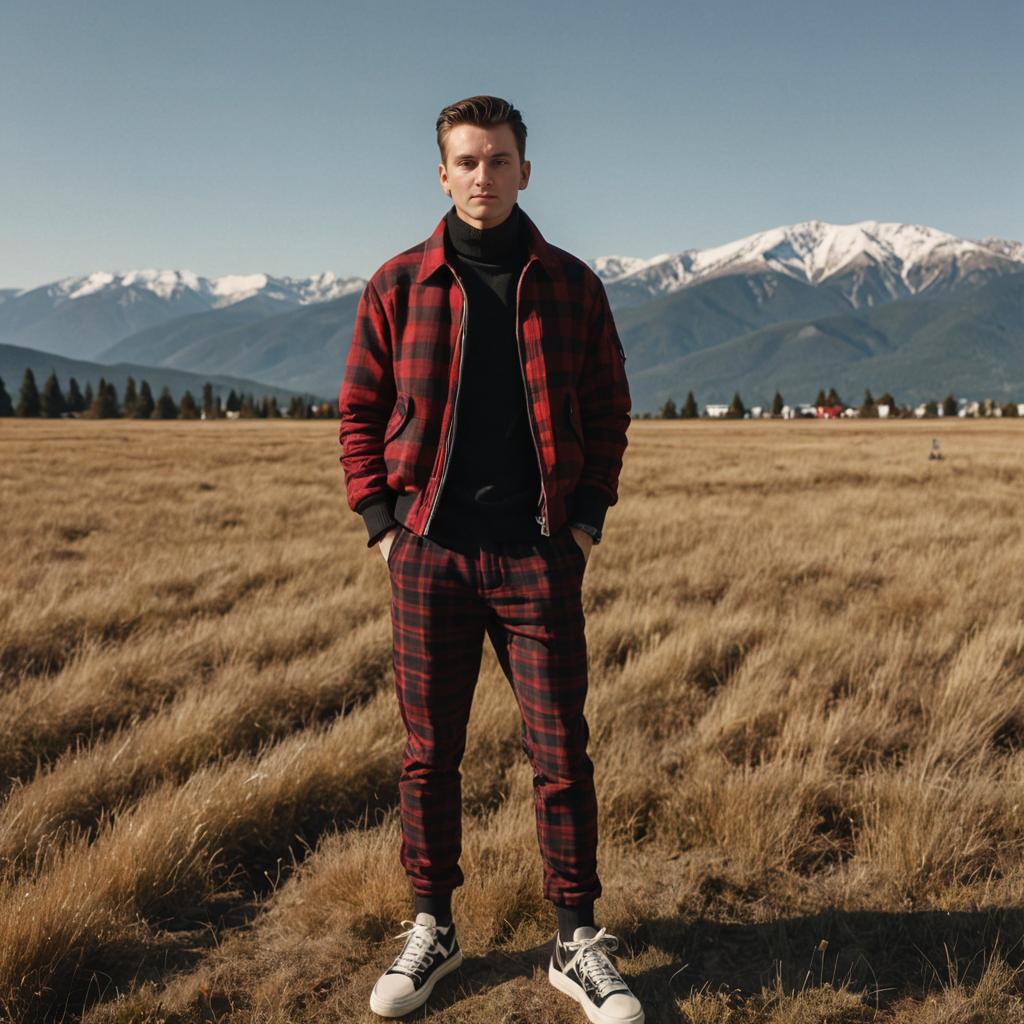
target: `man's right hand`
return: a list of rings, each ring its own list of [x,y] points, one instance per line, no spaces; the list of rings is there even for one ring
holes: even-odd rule
[[[393,527],[388,529],[382,536],[378,542],[378,547],[382,554],[386,563],[389,555],[391,545],[397,535],[398,529],[397,524]]]

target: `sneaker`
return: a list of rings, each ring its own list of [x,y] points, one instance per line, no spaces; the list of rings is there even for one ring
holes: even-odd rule
[[[407,938],[404,948],[384,974],[376,982],[370,996],[370,1007],[373,1012],[384,1017],[399,1017],[422,1005],[429,997],[437,980],[455,969],[463,962],[463,955],[457,940],[454,921],[444,927],[437,925],[435,916],[421,911],[414,921],[404,920],[400,923],[413,926],[393,938]]]
[[[639,1001],[631,992],[608,958],[604,950],[615,950],[618,945],[617,937],[589,926],[576,927],[572,942],[563,942],[557,934],[549,966],[549,981],[559,990],[575,999],[583,1007],[588,1019],[596,1024],[643,1024],[644,1012]]]

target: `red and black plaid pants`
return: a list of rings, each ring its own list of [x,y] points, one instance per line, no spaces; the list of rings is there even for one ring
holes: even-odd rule
[[[593,764],[586,750],[590,731],[583,712],[588,685],[587,656],[581,590],[586,557],[566,526],[553,536],[525,542],[484,542],[466,554],[399,526],[388,553],[396,690],[407,737],[399,783],[402,827],[400,858],[415,895],[435,895],[450,892],[465,881],[459,864],[462,831],[461,762],[465,750],[467,726],[486,632],[514,692],[521,715],[521,744],[532,766],[537,835],[544,868],[543,895],[555,904],[572,905],[589,902],[602,894],[596,865],[597,811]]]

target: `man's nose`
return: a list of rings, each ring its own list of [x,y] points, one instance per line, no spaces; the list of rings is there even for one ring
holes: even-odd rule
[[[492,181],[492,174],[489,165],[483,162],[478,165],[476,177],[476,181],[477,185],[488,184]]]

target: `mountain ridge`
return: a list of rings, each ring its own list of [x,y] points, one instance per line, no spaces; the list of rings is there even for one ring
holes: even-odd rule
[[[1024,243],[992,236],[972,241],[924,225],[871,221],[842,225],[816,220],[770,229],[719,246],[654,257],[606,256],[588,262],[604,282],[628,359],[627,368],[636,411],[657,409],[665,398],[692,390],[704,401],[728,400],[741,383],[752,388],[762,371],[810,387],[804,371],[815,366],[814,392],[832,375],[847,387],[901,389],[909,398],[942,379],[947,390],[965,386],[1001,393],[1018,385],[1017,352],[1024,349],[1024,299],[1014,283],[1001,292],[988,286],[1024,272]],[[115,275],[99,272],[32,289],[0,289],[0,341],[106,365],[123,362],[208,375],[218,373],[317,395],[337,395],[364,279],[319,275],[300,279],[234,274],[201,280],[189,271],[148,270]],[[770,347],[796,362],[790,369],[765,357]],[[864,376],[887,366],[892,380]],[[928,364],[916,367],[907,361],[914,353]],[[888,353],[870,350],[884,338]]]

